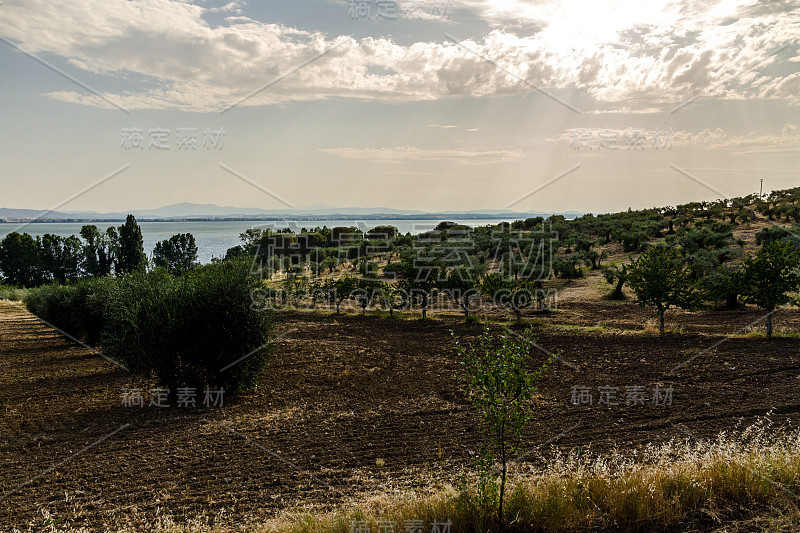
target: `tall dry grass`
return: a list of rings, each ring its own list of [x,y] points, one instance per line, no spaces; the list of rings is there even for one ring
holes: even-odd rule
[[[109,529],[121,532],[149,530],[167,533],[185,532],[276,531],[295,533],[349,533],[362,526],[373,532],[382,532],[380,525],[396,524],[394,531],[403,533],[410,520],[422,520],[424,533],[430,532],[432,521],[451,521],[451,532],[494,531],[556,532],[589,531],[665,531],[712,530],[730,521],[757,525],[755,530],[782,531],[800,531],[800,512],[797,493],[800,488],[800,430],[776,429],[768,418],[746,428],[720,434],[714,441],[697,440],[690,436],[661,444],[650,445],[632,452],[622,450],[607,454],[552,450],[552,456],[544,469],[518,472],[510,482],[512,489],[502,524],[495,515],[497,502],[482,498],[473,480],[467,480],[463,487],[451,486],[427,494],[409,493],[401,497],[376,496],[369,500],[350,504],[330,513],[320,514],[299,510],[288,510],[271,519],[255,517],[245,524],[222,515],[187,518],[158,515],[143,523]]]

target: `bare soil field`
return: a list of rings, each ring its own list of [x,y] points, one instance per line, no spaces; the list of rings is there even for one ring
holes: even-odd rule
[[[0,527],[1,531],[85,526],[96,531],[122,523],[146,524],[162,513],[179,519],[209,515],[233,523],[265,520],[286,509],[329,510],[342,503],[411,490],[425,491],[457,480],[479,446],[477,419],[453,375],[461,369],[450,335],[472,337],[481,332],[481,324],[465,325],[458,315],[433,314],[430,320],[291,311],[276,313],[274,356],[256,392],[225,400],[223,408],[122,406],[123,388],[153,387],[41,323],[20,304],[0,301]],[[754,308],[729,312],[667,313],[668,333],[658,336],[652,311],[627,303],[601,300],[598,275],[572,283],[556,312],[527,319],[537,331],[539,348],[531,351],[536,366],[554,352],[559,356],[539,383],[535,420],[527,427],[525,444],[535,451],[512,467],[521,471],[542,468],[552,445],[565,450],[633,450],[649,442],[711,437],[769,414],[780,424],[796,425],[800,412],[800,339],[787,334],[771,340],[743,333],[763,327],[763,313]],[[777,331],[800,331],[800,312],[782,309],[774,318]],[[575,386],[590,387],[593,405],[573,405]],[[644,402],[626,405],[626,387],[644,386]],[[654,388],[672,388],[672,404],[655,405]],[[616,397],[598,406],[598,387],[619,387]]]

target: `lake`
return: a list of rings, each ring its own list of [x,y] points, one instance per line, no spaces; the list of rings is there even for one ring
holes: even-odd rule
[[[139,222],[143,234],[144,248],[149,257],[152,253],[156,243],[179,233],[190,233],[194,235],[198,249],[198,257],[201,263],[209,263],[212,257],[223,258],[228,248],[241,244],[239,235],[248,228],[272,228],[276,229],[288,227],[297,233],[303,228],[347,226],[356,226],[364,232],[380,225],[391,225],[397,227],[401,233],[417,234],[432,229],[439,223],[435,220],[416,220],[412,219],[392,220],[331,220],[295,221],[197,221]],[[35,236],[40,236],[48,233],[63,236],[78,235],[81,227],[90,223],[82,222],[55,222],[51,223],[32,223],[25,225],[18,223],[0,223],[0,240],[10,232],[17,231]],[[497,224],[504,221],[512,222],[512,219],[445,219],[472,227]],[[91,222],[103,231],[110,226],[118,226],[122,223]]]

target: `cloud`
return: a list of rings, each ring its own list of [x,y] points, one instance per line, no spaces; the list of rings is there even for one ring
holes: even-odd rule
[[[733,0],[706,5],[697,1],[656,3],[627,0],[570,2],[506,0],[492,2],[469,0],[453,4],[453,10],[471,10],[495,28],[479,38],[470,38],[461,43],[516,75],[511,76],[453,43],[422,41],[401,45],[388,38],[336,36],[258,21],[245,16],[248,7],[240,0],[211,8],[183,1],[88,0],[64,3],[41,0],[5,0],[0,33],[30,53],[55,54],[79,69],[124,81],[125,91],[101,91],[110,99],[129,109],[221,110],[336,45],[336,49],[243,102],[243,106],[283,104],[287,102],[340,97],[395,102],[521,94],[532,89],[518,78],[559,94],[584,94],[602,103],[620,103],[632,109],[677,103],[702,93],[705,97],[800,99],[800,72],[784,72],[796,57],[796,46],[771,54],[800,35],[800,13],[789,4],[758,8]],[[52,99],[102,107],[111,106],[99,97],[71,89],[48,93]],[[222,11],[232,14],[213,28],[203,16]],[[773,67],[783,61],[781,72]]]
[[[731,135],[721,128],[703,130],[697,133],[681,132],[676,132],[674,137],[676,146],[696,146],[710,150],[720,150],[740,154],[800,152],[800,135],[796,131],[798,126],[791,124],[785,124],[779,134],[767,134]]]
[[[549,140],[562,146],[582,149],[590,146],[594,149],[627,149],[640,147],[667,146],[674,148],[685,148],[690,147],[707,150],[730,152],[738,155],[760,153],[781,153],[800,152],[800,135],[797,125],[785,124],[779,134],[767,134],[731,135],[722,128],[706,129],[696,132],[664,130],[647,130],[643,128],[613,129],[597,129],[581,128],[566,130],[557,137]],[[636,144],[637,138],[642,144]]]
[[[320,151],[348,159],[357,159],[380,163],[419,162],[441,162],[471,164],[475,165],[508,162],[526,157],[524,153],[516,150],[491,150],[423,149],[410,146],[401,146],[392,148],[353,148],[349,147],[320,149]]]
[[[216,7],[208,8],[208,11],[214,13],[229,12],[237,14],[242,14],[242,10],[246,4],[245,0],[234,0],[220,7]]]

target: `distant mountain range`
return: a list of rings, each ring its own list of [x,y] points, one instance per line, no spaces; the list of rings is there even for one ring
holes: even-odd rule
[[[123,221],[129,212],[141,221],[214,220],[309,220],[338,219],[342,220],[423,219],[427,220],[448,218],[473,219],[485,218],[506,219],[522,219],[537,216],[548,216],[552,214],[560,214],[569,219],[584,215],[580,212],[546,213],[542,212],[518,212],[506,209],[496,209],[461,211],[428,212],[417,210],[400,210],[383,207],[369,208],[340,208],[319,204],[293,209],[271,209],[247,208],[183,202],[169,205],[155,209],[136,210],[106,213],[94,212],[48,211],[29,209],[0,208],[0,222],[29,222],[33,220],[44,222]]]

